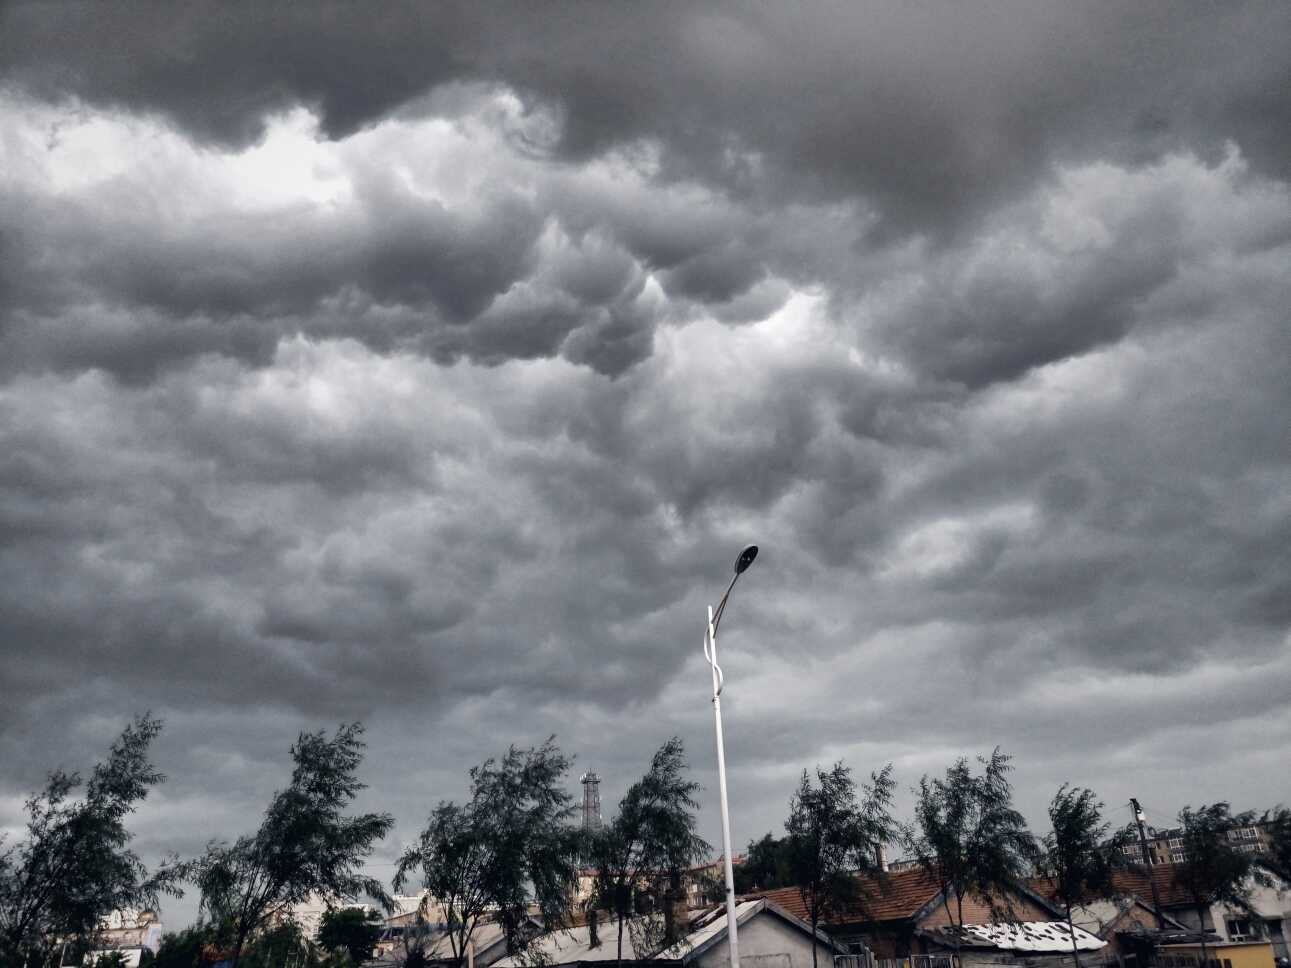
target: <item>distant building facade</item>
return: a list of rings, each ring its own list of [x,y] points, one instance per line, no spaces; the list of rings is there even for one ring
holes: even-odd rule
[[[1138,841],[1123,845],[1120,850],[1130,862],[1142,864],[1163,865],[1183,863],[1187,859],[1182,827],[1163,829],[1146,827],[1147,855]],[[1231,846],[1240,853],[1263,854],[1269,851],[1268,833],[1260,823],[1231,828],[1226,835]]]
[[[120,954],[127,968],[138,968],[146,951],[154,955],[159,951],[164,926],[154,911],[145,909],[125,909],[114,911],[102,920],[96,933],[92,950],[85,955],[82,964],[88,967],[110,954]]]

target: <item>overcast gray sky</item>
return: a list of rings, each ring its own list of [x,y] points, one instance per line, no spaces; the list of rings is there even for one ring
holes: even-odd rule
[[[146,856],[248,831],[286,771],[295,734],[358,718],[369,726],[365,800],[399,819],[372,867],[381,876],[439,798],[461,798],[470,764],[549,735],[603,777],[607,809],[670,734],[683,736],[706,795],[703,831],[718,840],[711,710],[701,648],[704,606],[721,592],[740,546],[762,545],[722,625],[734,839],[779,830],[798,771],[841,758],[862,774],[893,761],[906,813],[919,775],[999,745],[1016,757],[1018,799],[1036,828],[1061,781],[1095,787],[1119,821],[1132,794],[1163,824],[1183,804],[1227,799],[1244,809],[1291,799],[1291,419],[1291,4],[1061,3],[340,5],[6,4],[0,22],[0,827],[21,824],[21,799],[54,766],[87,769],[132,715],[149,708],[167,720],[156,759],[169,778],[134,821]],[[192,894],[166,920],[191,917]]]

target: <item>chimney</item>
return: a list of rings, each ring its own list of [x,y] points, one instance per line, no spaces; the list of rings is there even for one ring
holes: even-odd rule
[[[875,861],[876,867],[881,871],[886,873],[889,869],[885,848],[882,843],[875,844]]]

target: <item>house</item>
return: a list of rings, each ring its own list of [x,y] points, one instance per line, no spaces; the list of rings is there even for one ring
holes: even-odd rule
[[[1251,912],[1219,904],[1207,905],[1200,915],[1190,895],[1175,883],[1175,867],[1169,864],[1115,871],[1108,897],[1073,912],[1075,922],[1110,943],[1104,961],[1116,960],[1123,965],[1146,962],[1155,946],[1169,947],[1180,944],[1198,946],[1203,931],[1209,944],[1258,942],[1270,946],[1270,956],[1279,965],[1288,965],[1287,935],[1291,920],[1291,890],[1248,884]],[[1191,952],[1180,949],[1171,955],[1182,968]],[[1031,885],[1039,894],[1050,894],[1045,882],[1035,880]],[[1244,950],[1236,954],[1244,963],[1257,955]],[[1160,902],[1160,920],[1155,904]]]
[[[146,950],[154,956],[159,950],[164,926],[152,910],[123,909],[114,911],[101,921],[95,937],[93,949],[86,954],[82,962],[87,967],[110,954],[115,953],[122,955],[126,968],[138,968]]]
[[[428,968],[452,968],[459,963],[440,907],[436,904],[420,910],[416,908],[388,917],[376,949],[375,964],[402,964],[410,950],[419,944],[425,954]],[[507,954],[506,938],[501,925],[494,921],[485,921],[478,924],[472,933],[469,956],[461,963],[472,964],[476,968],[489,968]],[[527,924],[535,933],[541,930],[541,922],[532,917]],[[429,920],[437,916],[441,920]]]
[[[751,968],[812,968],[814,947],[821,966],[832,966],[834,956],[845,954],[824,932],[813,933],[806,923],[764,898],[742,901],[737,907],[738,938],[741,962]],[[668,948],[654,953],[636,950],[642,934],[640,929],[623,932],[623,960],[637,966],[649,965],[653,968],[722,968],[729,963],[726,911],[724,905],[688,913],[685,936]],[[552,968],[567,968],[615,961],[618,956],[618,932],[613,922],[600,924],[597,943],[593,945],[592,928],[585,923],[550,933],[536,940],[534,950],[523,955],[510,956],[497,962],[495,968],[519,968],[539,962]],[[661,927],[662,917],[637,918],[635,927]]]
[[[1101,951],[1101,960],[1105,965],[1114,963],[1123,968],[1140,968],[1153,962],[1157,948],[1163,937],[1182,937],[1188,934],[1187,926],[1136,895],[1131,894],[1097,900],[1073,909],[1073,924],[1107,942],[1107,947]]]
[[[971,940],[994,961],[1023,960],[1034,962],[1071,953],[1071,941],[1061,912],[1042,896],[1020,883],[994,900],[997,909],[1007,909],[1012,923],[1029,929],[1016,935],[970,933],[961,937],[949,930],[960,917],[954,901],[943,896],[940,883],[920,868],[909,868],[857,879],[864,902],[821,925],[838,941],[854,951],[869,950],[883,968],[935,968],[949,968],[957,941],[960,951]],[[763,892],[763,896],[805,921],[810,916],[798,887]],[[963,901],[963,923],[967,926],[991,925],[997,919],[989,906],[970,896]],[[1101,949],[1105,942],[1077,931],[1078,944],[1090,951]],[[1024,945],[1016,948],[1000,947],[1011,943]],[[1039,926],[1060,922],[1055,929]]]
[[[1133,895],[1144,899],[1151,898],[1154,886],[1163,912],[1179,922],[1192,932],[1204,931],[1215,936],[1220,942],[1242,942],[1255,938],[1261,938],[1273,943],[1275,957],[1287,958],[1287,939],[1291,907],[1291,889],[1264,886],[1252,882],[1248,884],[1251,913],[1220,904],[1209,905],[1199,914],[1190,895],[1175,883],[1173,867],[1168,864],[1138,870],[1122,869],[1113,874],[1113,893],[1117,896]]]
[[[1222,942],[1208,943],[1206,954],[1210,968],[1275,968],[1271,945],[1266,941],[1252,942]],[[1156,960],[1157,968],[1196,968],[1201,965],[1201,945],[1196,942],[1165,944],[1158,949]]]
[[[944,924],[915,930],[929,949],[928,963],[954,964],[956,960],[961,968],[985,968],[1004,964],[1059,965],[1072,957],[1074,947],[1077,952],[1096,952],[1105,947],[1107,943],[1074,925],[1069,932],[1067,923],[1055,921],[1022,921],[977,924],[972,923],[959,926]]]
[[[682,883],[688,906],[692,908],[702,907],[724,896],[724,857],[719,855],[716,859],[691,867],[682,872]],[[583,906],[592,897],[596,889],[596,868],[585,867],[578,870],[574,892],[575,906]],[[638,881],[638,887],[645,887],[651,879],[651,874],[643,874]],[[732,864],[737,867],[745,861],[745,855],[733,855]]]
[[[285,906],[276,912],[269,920],[270,927],[276,927],[290,922],[296,924],[305,939],[312,942],[317,940],[323,919],[329,911],[351,909],[359,910],[366,913],[373,910],[370,905],[326,897],[315,893],[303,901]]]

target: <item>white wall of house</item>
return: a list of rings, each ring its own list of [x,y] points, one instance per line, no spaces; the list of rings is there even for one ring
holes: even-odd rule
[[[1223,939],[1234,941],[1264,936],[1273,942],[1275,957],[1289,957],[1288,941],[1291,937],[1291,889],[1277,889],[1254,884],[1251,888],[1250,903],[1257,916],[1253,918],[1249,913],[1222,905],[1213,905],[1208,913],[1216,933]],[[1251,933],[1244,935],[1243,930]]]
[[[812,968],[812,940],[801,931],[787,924],[777,916],[766,912],[738,926],[738,934],[741,968]],[[699,957],[695,963],[701,968],[723,968],[729,964],[728,942],[724,938]],[[832,968],[834,952],[827,945],[817,942],[817,955],[819,968]]]

